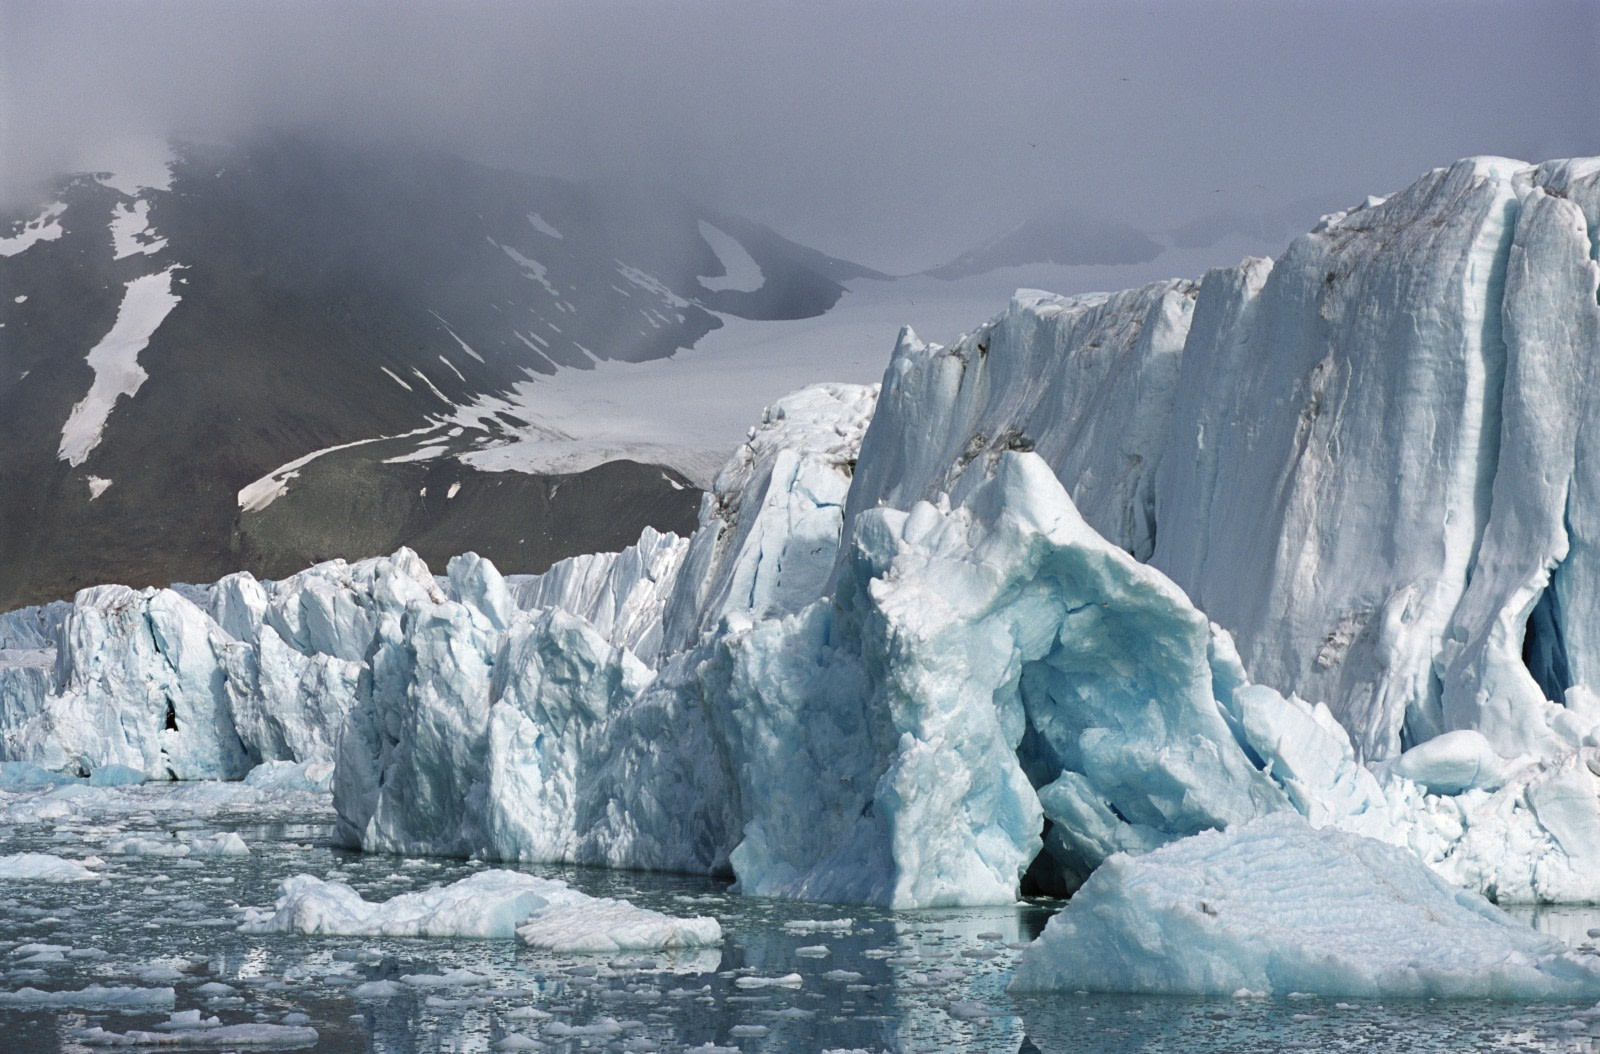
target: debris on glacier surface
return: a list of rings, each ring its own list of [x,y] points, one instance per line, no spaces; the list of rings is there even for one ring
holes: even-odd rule
[[[1145,992],[1175,995],[1288,994],[1374,998],[1593,999],[1600,995],[1600,955],[1574,953],[1565,943],[1515,922],[1477,895],[1451,886],[1406,850],[1328,828],[1316,831],[1298,816],[1280,813],[1221,831],[1202,833],[1142,856],[1115,855],[1101,867],[1024,953],[1011,987],[1026,990]]]

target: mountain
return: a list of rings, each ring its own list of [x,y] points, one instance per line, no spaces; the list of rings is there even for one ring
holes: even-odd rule
[[[880,386],[817,384],[775,402],[715,479],[691,537],[646,532],[627,550],[563,560],[541,576],[508,576],[471,553],[450,560],[442,581],[413,553],[314,567],[274,584],[242,574],[186,591],[102,587],[69,604],[0,616],[0,728],[7,757],[83,774],[117,763],[156,777],[230,777],[262,761],[334,756],[339,837],[360,849],[735,875],[742,893],[901,908],[1014,903],[1021,892],[1068,893],[1109,860],[1172,861],[1160,848],[1225,828],[1220,854],[1263,840],[1283,850],[1242,858],[1243,876],[1323,874],[1322,856],[1394,860],[1366,839],[1412,852],[1404,905],[1421,912],[1444,884],[1508,902],[1600,902],[1600,449],[1591,423],[1600,400],[1600,159],[1545,164],[1475,157],[1429,173],[1399,193],[1327,217],[1278,256],[1120,292],[1062,296],[1030,291],[947,347],[902,333]],[[1215,930],[1187,899],[1177,918]]]
[[[100,581],[208,580],[241,567],[271,577],[331,556],[369,556],[407,543],[435,560],[471,547],[519,570],[538,570],[571,553],[626,544],[648,523],[664,529],[692,527],[699,494],[679,472],[621,460],[563,474],[481,470],[457,459],[534,428],[501,398],[517,384],[611,361],[638,362],[670,356],[732,319],[798,319],[825,312],[842,294],[841,279],[873,273],[789,242],[764,227],[644,186],[586,185],[490,169],[447,156],[377,150],[279,134],[243,145],[175,144],[165,159],[140,171],[86,174],[65,180],[42,208],[0,221],[0,475],[0,607],[55,598]]]
[[[1051,264],[1064,266],[1137,264],[1154,260],[1163,252],[1163,246],[1141,231],[1128,224],[1070,213],[1036,216],[964,253],[952,261],[922,273],[935,278],[953,280],[1004,268],[1035,264]]]

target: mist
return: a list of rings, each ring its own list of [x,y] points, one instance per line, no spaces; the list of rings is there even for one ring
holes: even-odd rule
[[[1388,191],[1462,155],[1494,153],[1532,160],[1600,152],[1600,112],[1592,104],[1600,73],[1600,6],[1585,1],[1529,3],[917,3],[627,2],[545,3],[79,2],[4,0],[0,20],[0,201],[19,203],[55,173],[97,167],[127,141],[167,135],[234,141],[262,128],[296,128],[457,153],[485,163],[558,176],[658,181],[831,253],[895,273],[935,266],[1032,214],[1082,213],[1164,233],[1220,213],[1256,216],[1311,213]]]

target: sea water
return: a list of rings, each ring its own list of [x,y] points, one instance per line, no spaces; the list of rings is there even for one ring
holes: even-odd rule
[[[1600,1050],[1600,1020],[1587,1005],[1331,1000],[1201,1000],[1076,994],[1011,998],[1004,988],[1020,952],[1060,904],[1034,900],[1005,908],[893,911],[739,897],[723,881],[695,877],[552,867],[525,868],[596,896],[617,897],[672,915],[715,915],[726,933],[721,948],[629,956],[555,955],[508,940],[402,939],[240,933],[243,908],[271,906],[280,880],[301,872],[344,881],[370,901],[453,882],[487,866],[479,862],[356,854],[330,844],[332,816],[327,794],[203,784],[89,788],[80,783],[0,792],[0,858],[34,852],[85,864],[97,877],[72,883],[0,878],[0,1051],[91,1051],[132,1032],[152,1033],[185,1050],[312,1049],[320,1051],[965,1051],[1577,1051]],[[1524,913],[1530,923],[1579,941],[1600,919],[1595,908]],[[200,855],[231,831],[249,847],[248,855]],[[218,1025],[270,1025],[244,1035],[201,1028],[214,1017]]]

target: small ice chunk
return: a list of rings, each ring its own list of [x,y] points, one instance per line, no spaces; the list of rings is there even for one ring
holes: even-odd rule
[[[145,775],[142,771],[122,765],[113,764],[97,769],[89,777],[88,782],[91,787],[117,787],[141,784],[145,782]],[[90,477],[93,496],[98,497],[111,483],[107,480],[100,480]]]
[[[795,950],[795,955],[804,958],[822,958],[827,957],[830,953],[830,949],[824,945],[809,946],[801,947]]]
[[[0,879],[7,880],[64,883],[96,880],[101,876],[79,863],[50,854],[27,852],[0,856]]]
[[[490,976],[463,968],[449,968],[442,974],[414,974],[402,975],[399,979],[401,983],[416,988],[433,988],[466,987],[486,984],[491,980]]]
[[[819,932],[828,932],[849,933],[854,927],[854,918],[840,918],[829,920],[801,919],[788,921],[783,924],[783,928],[787,933],[796,934]]]
[[[722,941],[722,928],[714,917],[676,917],[637,907],[623,899],[597,899],[585,897],[582,902],[553,904],[538,911],[517,928],[517,935],[529,946],[557,952],[610,954],[629,951],[659,951],[715,945]]]
[[[244,1048],[263,1049],[304,1047],[314,1045],[319,1038],[315,1028],[255,1023],[220,1026],[203,1030],[180,1032],[156,1032],[132,1030],[126,1033],[109,1032],[99,1026],[74,1033],[74,1038],[87,1046],[130,1047],[203,1048],[208,1049]]]
[[[186,843],[190,856],[206,858],[248,856],[251,851],[240,836],[233,832],[222,832],[217,834],[192,839]]]
[[[220,1018],[213,1016],[206,1019],[198,1009],[182,1011],[176,1011],[170,1014],[167,1022],[159,1023],[154,1027],[159,1030],[170,1031],[217,1028],[222,1024]]]
[[[745,989],[753,989],[769,987],[797,988],[802,986],[803,980],[799,973],[791,973],[786,975],[771,977],[756,976],[756,975],[737,977],[734,982],[737,987]]]
[[[0,1005],[74,1007],[85,1008],[142,1006],[171,1006],[175,1000],[175,991],[172,987],[149,988],[125,986],[108,986],[92,985],[82,989],[45,992],[31,987],[25,987],[14,992],[0,992]]]
[[[518,922],[557,899],[579,896],[562,882],[504,870],[480,871],[449,886],[403,894],[384,902],[367,902],[349,885],[300,874],[281,883],[275,911],[247,910],[240,930],[252,933],[283,932],[373,936],[512,938]]]
[[[406,991],[405,987],[395,981],[386,979],[365,982],[357,986],[350,992],[355,999],[388,999],[399,995]]]
[[[1395,774],[1416,782],[1433,794],[1456,795],[1471,789],[1496,790],[1505,783],[1503,763],[1486,737],[1476,730],[1463,729],[1444,734],[1416,745],[1395,760],[1392,769]]]

